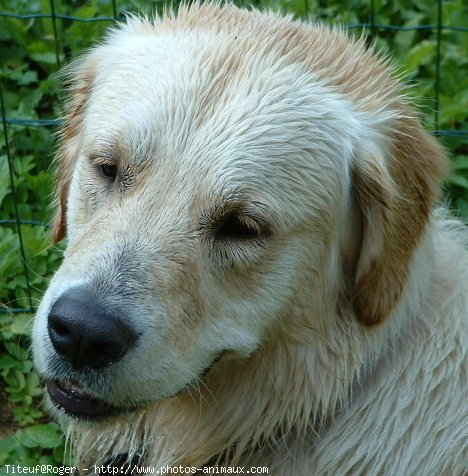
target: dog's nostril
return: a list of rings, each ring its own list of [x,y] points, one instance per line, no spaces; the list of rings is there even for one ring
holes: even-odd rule
[[[101,348],[104,348],[105,353],[111,357],[111,358],[116,359],[120,358],[123,350],[126,347],[124,343],[123,345],[119,342],[115,343],[109,343],[103,344]],[[97,352],[100,349],[96,349]]]
[[[70,332],[69,328],[54,319],[54,316],[50,316],[49,319],[49,325],[52,330],[56,333],[61,336],[66,336],[70,334]]]
[[[130,346],[136,339],[135,333],[120,318],[114,311],[107,308],[97,301],[93,294],[85,288],[77,288],[66,293],[55,302],[48,317],[48,331],[51,342],[58,354],[68,360],[74,368],[90,367],[95,368],[100,368],[118,360],[124,356]]]

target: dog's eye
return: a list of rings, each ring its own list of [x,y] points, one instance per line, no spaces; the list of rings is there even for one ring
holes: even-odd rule
[[[261,235],[261,228],[254,220],[248,217],[240,216],[232,214],[224,218],[219,225],[216,231],[216,238],[219,240],[230,240],[245,241],[257,238]]]
[[[111,163],[104,163],[99,165],[99,169],[101,174],[107,179],[112,182],[114,182],[116,178],[118,173],[118,169],[116,165]]]

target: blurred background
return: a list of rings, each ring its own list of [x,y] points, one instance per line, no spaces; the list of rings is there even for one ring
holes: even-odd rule
[[[63,464],[64,446],[59,428],[47,419],[41,408],[41,386],[31,364],[29,349],[33,314],[48,281],[60,262],[63,245],[51,246],[48,224],[50,220],[53,177],[52,160],[56,146],[55,133],[60,123],[61,92],[56,73],[61,67],[101,37],[106,29],[125,18],[125,12],[160,13],[166,5],[177,8],[178,2],[139,0],[0,0],[0,89],[1,111],[0,151],[0,475],[8,474],[4,465]],[[345,25],[351,35],[363,35],[384,54],[390,54],[409,86],[410,93],[424,118],[425,126],[441,140],[451,157],[452,168],[446,184],[445,201],[461,217],[468,218],[468,1],[460,0],[256,0],[251,2],[240,0],[237,5],[292,13],[297,17],[309,17],[327,23]]]

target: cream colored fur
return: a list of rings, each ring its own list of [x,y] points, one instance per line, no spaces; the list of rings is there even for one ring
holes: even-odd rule
[[[269,466],[269,475],[376,475],[461,476],[468,471],[467,334],[468,294],[468,255],[460,241],[466,230],[433,210],[445,166],[444,155],[432,137],[423,131],[388,67],[359,41],[351,41],[340,31],[297,22],[273,14],[212,5],[182,7],[177,17],[169,13],[154,21],[132,18],[69,70],[71,96],[59,154],[60,207],[55,224],[56,238],[69,235],[65,260],[46,293],[35,321],[33,349],[36,367],[45,380],[72,380],[113,405],[141,403],[139,411],[92,424],[66,417],[48,401],[48,405],[67,430],[80,468],[103,463],[113,455],[142,453],[141,466],[202,466],[207,464]],[[58,361],[47,334],[47,316],[54,301],[65,291],[88,282],[123,309],[142,337],[122,361],[91,375],[73,371]],[[267,227],[253,242],[215,242],[208,224],[216,208],[232,202],[253,226]],[[119,187],[105,187],[92,162],[116,158],[120,172]],[[228,351],[204,378],[197,378],[218,352]]]

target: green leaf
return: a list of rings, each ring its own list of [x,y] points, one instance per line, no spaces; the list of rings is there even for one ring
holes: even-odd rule
[[[459,171],[464,170],[468,170],[468,155],[457,155],[452,157],[452,169],[455,170]]]
[[[448,182],[453,185],[455,185],[464,188],[468,190],[468,179],[467,177],[456,174],[450,174],[448,178]]]
[[[13,355],[17,360],[21,361],[26,359],[27,357],[27,351],[17,343],[15,342],[7,341],[3,343],[5,347],[11,355]]]
[[[424,40],[413,47],[404,55],[403,62],[406,70],[415,70],[419,69],[423,65],[434,63],[434,59],[436,50],[436,45],[434,41]]]
[[[33,396],[37,396],[41,395],[42,391],[37,373],[36,372],[32,372],[26,376],[26,386],[25,391],[28,395]]]
[[[0,155],[0,205],[2,204],[3,200],[11,191],[11,187],[9,171],[9,167],[6,155]]]
[[[30,449],[35,447],[53,449],[62,443],[62,435],[57,425],[49,423],[51,424],[42,424],[33,426],[24,430],[22,437],[22,444]]]
[[[15,334],[18,335],[26,335],[30,336],[32,332],[33,320],[33,316],[30,314],[19,314],[15,315],[9,329]]]
[[[17,450],[17,442],[13,436],[8,436],[0,440],[0,465],[6,464],[10,455],[14,455]],[[0,468],[0,475],[7,474],[11,475],[11,472],[6,472],[6,468],[4,466]]]
[[[38,62],[38,63],[42,63],[55,65],[57,62],[57,58],[55,53],[49,52],[51,53],[35,53],[31,55],[31,58]]]
[[[17,359],[16,359],[10,355],[6,354],[2,355],[0,355],[0,369],[10,369],[16,367],[19,363]]]
[[[35,71],[29,70],[25,71],[17,69],[18,70],[13,70],[10,75],[10,79],[15,80],[18,84],[19,85],[29,85],[32,83],[37,82],[38,78],[37,72]]]

